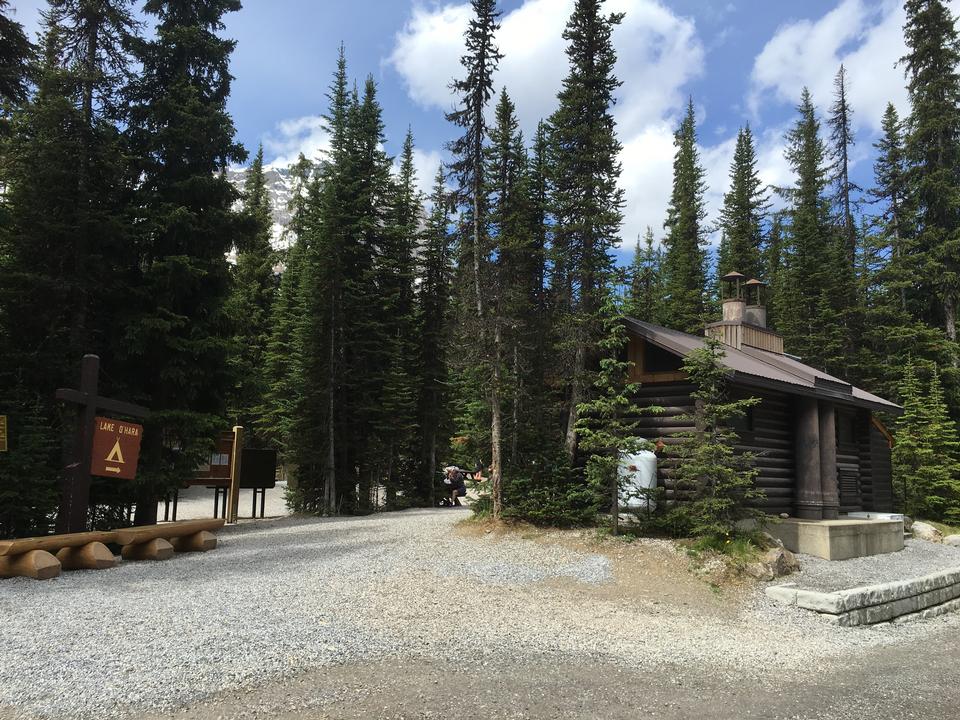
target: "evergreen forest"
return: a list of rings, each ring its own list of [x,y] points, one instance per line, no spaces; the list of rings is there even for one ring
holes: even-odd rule
[[[54,399],[56,388],[75,387],[83,354],[102,358],[101,393],[150,407],[135,483],[93,478],[91,527],[156,523],[157,503],[207,459],[219,432],[241,424],[253,446],[276,448],[289,481],[288,502],[298,512],[346,515],[437,504],[442,467],[485,468],[478,513],[553,525],[591,524],[609,508],[620,454],[632,443],[633,387],[624,353],[623,315],[697,335],[720,314],[720,276],[735,270],[766,283],[770,327],[783,336],[788,354],[905,407],[903,416],[885,419],[894,437],[894,483],[899,508],[919,517],[960,525],[960,343],[960,34],[944,0],[905,0],[907,54],[900,61],[911,107],[904,115],[887,106],[869,188],[850,180],[855,138],[846,69],[837,66],[831,98],[803,91],[784,145],[793,183],[771,188],[760,179],[756,139],[748,125],[740,129],[717,223],[709,222],[694,97],[675,131],[672,187],[665,224],[636,239],[622,237],[625,202],[614,108],[624,78],[617,77],[613,38],[623,18],[599,0],[577,0],[563,32],[568,68],[553,111],[529,136],[521,133],[517,107],[524,99],[497,83],[501,10],[496,0],[474,0],[460,66],[449,68],[455,103],[447,114],[447,161],[432,178],[417,178],[414,134],[407,128],[385,128],[377,81],[350,66],[348,48],[332,48],[323,115],[330,148],[318,157],[299,157],[283,240],[275,243],[263,149],[241,147],[228,109],[234,41],[224,37],[224,16],[241,11],[241,0],[48,0],[41,38],[29,39],[5,0],[0,2],[0,414],[8,417],[9,449],[0,453],[0,538],[49,533],[59,503],[63,448],[76,424],[75,409]],[[710,343],[685,362],[711,420],[678,453],[695,502],[664,520],[678,534],[723,535],[751,511],[750,458],[733,457],[727,419],[745,412],[752,402],[728,403],[723,390],[722,349]],[[228,169],[247,167],[242,188],[228,181]],[[715,477],[710,498],[696,496],[704,477]],[[632,262],[617,261],[623,244],[636,248]],[[390,138],[401,148],[396,158],[384,150]]]

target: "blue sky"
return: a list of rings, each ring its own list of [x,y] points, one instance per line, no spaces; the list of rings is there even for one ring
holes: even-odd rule
[[[627,204],[623,235],[627,245],[650,224],[659,238],[671,181],[672,132],[690,94],[697,106],[701,149],[709,183],[708,210],[714,216],[722,200],[737,127],[749,121],[758,139],[762,177],[771,184],[789,184],[791,175],[782,155],[784,132],[792,119],[801,86],[808,84],[820,109],[829,106],[833,75],[842,61],[848,67],[857,138],[854,175],[864,185],[870,185],[873,143],[887,100],[907,110],[902,71],[893,66],[902,53],[902,0],[804,0],[800,3],[753,0],[607,0],[607,9],[627,12],[614,38],[619,55],[618,75],[623,82],[616,114],[623,148],[623,182]],[[346,45],[350,74],[361,82],[369,72],[377,80],[386,123],[388,152],[396,152],[408,125],[414,130],[421,185],[427,188],[453,131],[442,118],[452,101],[446,85],[460,70],[461,40],[469,9],[468,2],[420,0],[245,0],[243,10],[228,17],[226,34],[239,42],[231,67],[235,80],[230,106],[241,140],[251,152],[263,141],[268,161],[284,164],[301,151],[314,156],[326,143],[319,119],[340,41]],[[561,32],[574,0],[500,0],[504,15],[499,41],[505,56],[496,83],[509,89],[527,134],[554,109],[555,95],[566,69]],[[12,0],[18,20],[34,30],[40,0]],[[960,0],[952,0],[954,14],[960,12]]]

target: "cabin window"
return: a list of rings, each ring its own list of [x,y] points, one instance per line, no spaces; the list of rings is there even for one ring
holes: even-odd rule
[[[837,433],[837,440],[838,444],[852,445],[856,443],[856,416],[851,414],[843,413],[838,413],[836,421]]]
[[[678,356],[650,343],[646,343],[644,351],[644,371],[648,373],[667,372],[677,371],[681,369],[681,360]]]

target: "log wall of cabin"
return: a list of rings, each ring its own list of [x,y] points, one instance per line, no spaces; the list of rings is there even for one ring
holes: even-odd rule
[[[740,441],[735,450],[741,452],[752,452],[755,457],[755,466],[758,471],[757,487],[764,491],[766,497],[758,504],[769,514],[789,513],[793,515],[796,483],[794,424],[793,402],[788,395],[767,391],[739,388],[731,394],[736,398],[758,397],[762,401],[752,409],[751,429],[738,429]]]
[[[739,431],[740,442],[735,448],[740,452],[752,452],[755,456],[755,466],[758,470],[757,485],[767,496],[759,504],[765,512],[773,514],[793,512],[795,478],[792,404],[788,396],[772,392],[736,391],[736,397],[761,397],[761,403],[752,409],[751,429]],[[691,417],[695,407],[691,394],[695,387],[685,382],[644,384],[639,390],[637,401],[643,407],[657,406],[663,409],[663,413],[646,415],[639,419],[638,434],[654,443],[659,439],[669,446],[683,442],[676,434],[695,430]],[[675,497],[673,480],[675,461],[668,456],[661,456],[658,462],[658,483],[665,488],[667,500]]]

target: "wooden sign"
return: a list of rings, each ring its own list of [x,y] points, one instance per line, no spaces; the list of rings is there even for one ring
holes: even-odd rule
[[[90,470],[91,475],[131,480],[135,478],[143,429],[142,425],[101,417],[95,417]]]
[[[0,452],[8,452],[8,436],[7,415],[0,415]]]

